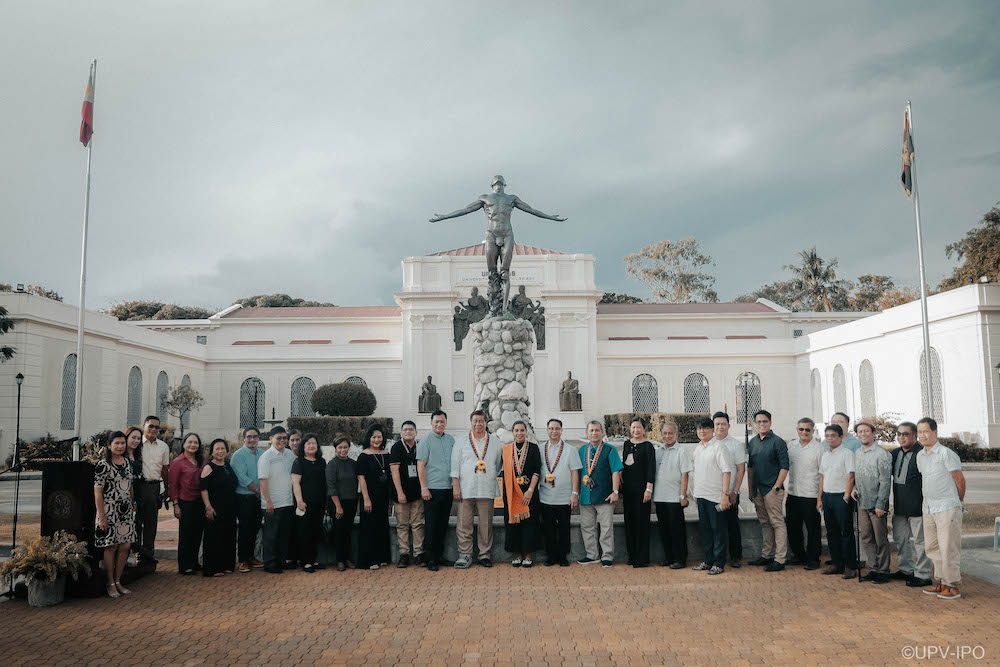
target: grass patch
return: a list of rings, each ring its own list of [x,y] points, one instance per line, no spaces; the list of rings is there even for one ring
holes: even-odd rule
[[[968,513],[964,514],[963,523],[963,534],[989,533],[993,533],[995,517],[1000,516],[1000,504],[990,503],[974,504],[967,505]]]

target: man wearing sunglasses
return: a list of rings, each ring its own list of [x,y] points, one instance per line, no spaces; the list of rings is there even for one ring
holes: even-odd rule
[[[922,478],[917,466],[917,455],[921,447],[917,446],[917,426],[911,422],[902,422],[897,428],[897,440],[900,446],[892,451],[893,510],[892,525],[893,539],[899,550],[898,569],[889,576],[895,579],[905,580],[908,587],[923,587],[931,585],[931,562],[925,551],[922,506],[923,501]]]
[[[787,478],[786,520],[788,539],[788,547],[792,557],[789,563],[803,565],[808,570],[817,570],[820,566],[821,541],[820,532],[820,515],[817,509],[817,502],[819,494],[820,464],[824,448],[820,441],[814,439],[815,421],[805,416],[797,423],[797,437],[788,443],[789,472]],[[808,538],[803,541],[803,524]]]

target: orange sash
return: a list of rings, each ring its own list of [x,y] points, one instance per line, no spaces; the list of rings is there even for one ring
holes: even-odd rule
[[[530,517],[529,507],[524,502],[523,493],[517,483],[514,463],[515,445],[511,443],[503,447],[502,456],[503,473],[508,517],[509,523],[518,523],[522,520]],[[525,443],[526,448],[529,443]]]

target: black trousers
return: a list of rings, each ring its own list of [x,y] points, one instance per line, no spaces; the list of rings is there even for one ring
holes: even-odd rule
[[[294,521],[295,529],[295,537],[298,542],[297,556],[301,564],[310,564],[318,562],[318,555],[319,545],[322,538],[324,511],[323,500],[306,503],[306,511],[304,516],[295,515]]]
[[[688,558],[686,527],[683,508],[680,502],[655,502],[655,509],[658,521],[658,530],[664,554],[664,559],[668,564],[677,563],[685,564]]]
[[[704,552],[704,562],[722,568],[726,565],[726,551],[728,539],[728,523],[723,514],[717,510],[715,501],[697,497],[697,505]]]
[[[237,494],[236,499],[236,517],[238,524],[238,562],[247,564],[255,558],[257,535],[260,529],[263,512],[260,499],[256,494]]]
[[[136,515],[137,543],[135,547],[138,562],[152,562],[154,558],[155,540],[157,532],[157,518],[160,505],[160,482],[141,481],[136,487],[136,493],[137,511]]]
[[[341,499],[340,503],[344,511],[342,518],[336,518],[336,507],[332,501],[328,501],[328,512],[333,520],[333,539],[336,555],[336,563],[354,562],[352,550],[352,534],[354,522],[357,512],[358,503],[357,499]]]
[[[786,518],[788,549],[793,560],[803,560],[807,562],[818,563],[820,559],[821,549],[820,526],[821,522],[819,513],[816,508],[816,498],[786,495]],[[803,540],[803,525],[807,535],[805,544]]]
[[[425,526],[425,535],[424,540],[425,546],[424,553],[428,563],[439,563],[443,558],[445,542],[453,500],[453,493],[451,489],[431,489],[431,500],[424,502]]]
[[[853,520],[854,504],[845,502],[841,493],[823,493],[823,512],[831,558],[835,568],[856,568],[857,563]]]
[[[728,540],[728,545],[730,561],[741,561],[743,556],[742,537],[739,520],[739,493],[736,500],[729,509],[724,512],[724,517],[727,524]]]
[[[265,512],[262,539],[264,565],[269,568],[282,568],[287,557],[292,524],[294,516],[294,510],[293,506],[289,506],[274,509],[273,513],[269,514]]]
[[[651,509],[652,502],[642,502],[644,493],[630,493],[626,492],[623,496],[624,519],[625,523],[626,541],[629,563],[633,565],[649,565],[649,540]]]
[[[205,517],[204,505],[201,499],[188,501],[183,500],[176,501],[180,510],[177,554],[178,568],[180,572],[199,568],[198,557],[202,542]]]
[[[549,561],[560,562],[567,560],[570,548],[570,517],[571,511],[569,505],[548,505],[540,503],[542,526],[546,551]]]
[[[206,519],[204,524],[203,571],[204,576],[210,576],[220,572],[231,572],[235,569],[236,551],[236,519],[233,507],[223,508],[216,507],[216,517],[210,521]]]

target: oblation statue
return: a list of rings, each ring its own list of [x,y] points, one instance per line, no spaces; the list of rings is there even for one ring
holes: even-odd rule
[[[431,413],[441,408],[442,399],[435,386],[432,381],[432,376],[428,375],[426,381],[422,386],[420,397],[418,399],[418,413]]]
[[[582,397],[579,388],[579,382],[572,377],[572,373],[568,371],[567,379],[563,381],[559,394],[560,411],[582,411]]]
[[[503,175],[498,175],[493,178],[491,185],[493,192],[481,195],[476,201],[461,209],[445,214],[435,214],[429,221],[433,223],[466,215],[483,208],[488,220],[486,231],[486,257],[490,289],[489,295],[490,312],[491,316],[503,316],[509,303],[510,277],[510,267],[515,245],[513,230],[510,219],[512,211],[516,208],[542,219],[561,222],[567,218],[544,213],[531,207],[516,196],[503,192],[506,185]]]

